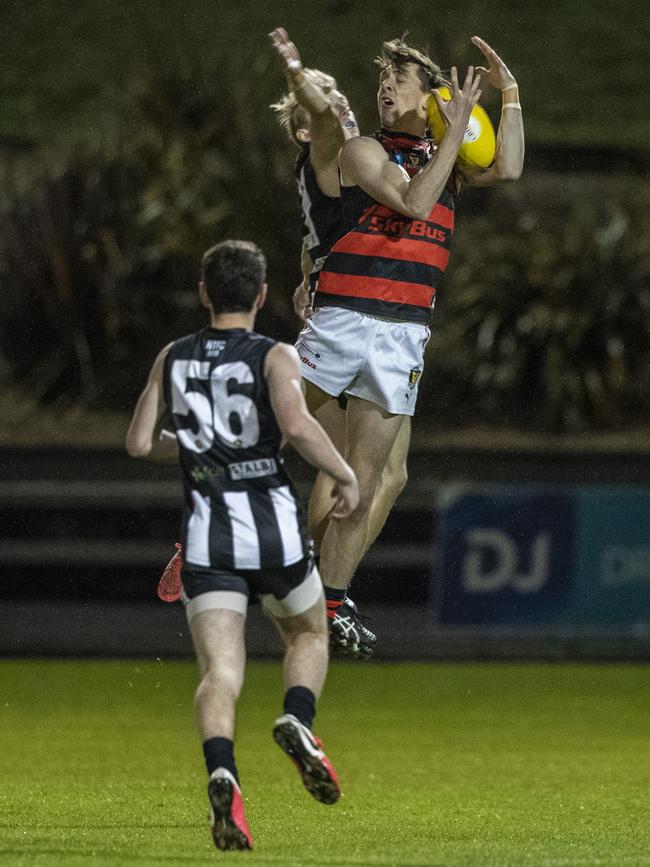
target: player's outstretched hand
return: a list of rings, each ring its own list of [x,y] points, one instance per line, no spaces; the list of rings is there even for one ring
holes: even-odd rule
[[[303,280],[295,290],[293,296],[294,313],[305,323],[313,314],[313,310],[311,306],[310,291]]]
[[[280,26],[268,34],[273,47],[281,61],[283,65],[285,73],[292,75],[302,71],[303,67],[299,53],[294,43],[290,40],[286,30]]]
[[[495,88],[501,91],[510,86],[516,83],[515,79],[504,62],[488,44],[478,36],[474,36],[471,40],[474,45],[483,53],[488,63],[488,67],[477,67],[476,72],[482,81],[486,81]]]
[[[337,499],[334,508],[331,513],[330,517],[334,519],[342,519],[347,517],[357,508],[359,501],[359,491],[356,477],[353,472],[348,482],[344,483],[337,482],[332,492],[332,496]]]
[[[451,97],[450,101],[445,101],[438,90],[432,91],[441,114],[449,126],[457,131],[465,132],[472,109],[479,101],[481,94],[480,86],[481,82],[480,76],[475,74],[473,66],[469,66],[462,89],[459,84],[457,67],[452,66],[450,75],[451,81]]]

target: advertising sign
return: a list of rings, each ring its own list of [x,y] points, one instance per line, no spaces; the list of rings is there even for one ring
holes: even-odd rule
[[[536,485],[524,486],[493,485],[445,495],[437,538],[440,554],[432,571],[432,590],[437,600],[440,620],[443,624],[619,624],[650,623],[650,490],[625,487],[568,487],[559,489]]]

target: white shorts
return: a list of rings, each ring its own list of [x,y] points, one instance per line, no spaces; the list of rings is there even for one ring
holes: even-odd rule
[[[328,394],[337,397],[343,393],[370,401],[392,414],[413,416],[424,360],[424,352],[430,336],[429,327],[421,323],[384,320],[341,307],[323,307],[317,309],[299,335],[296,345],[300,358],[302,376]]]

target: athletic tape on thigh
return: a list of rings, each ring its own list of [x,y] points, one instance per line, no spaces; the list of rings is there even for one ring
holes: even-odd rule
[[[292,590],[282,599],[278,599],[271,594],[265,594],[260,597],[263,605],[271,615],[278,617],[296,616],[303,613],[313,606],[318,600],[322,592],[322,583],[317,568],[313,567],[303,582]]]
[[[188,621],[192,620],[195,616],[203,611],[215,609],[225,609],[238,612],[245,616],[247,612],[248,597],[245,594],[234,591],[210,591],[201,594],[187,601],[185,605],[186,609],[186,613]]]

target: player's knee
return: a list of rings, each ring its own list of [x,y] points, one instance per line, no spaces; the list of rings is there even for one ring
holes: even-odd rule
[[[386,475],[382,480],[382,484],[386,489],[388,495],[394,500],[402,493],[408,481],[408,471],[405,463],[398,465],[400,466],[387,468]]]
[[[310,637],[327,636],[327,619],[324,613],[317,616],[313,615],[307,618],[301,619],[296,625],[294,636]]]
[[[309,658],[327,657],[329,648],[329,635],[326,618],[323,622],[311,623],[298,633],[295,637],[294,649],[302,655]]]
[[[329,636],[328,629],[327,616],[323,611],[322,615],[319,611],[318,616],[312,618],[306,626],[304,631],[308,632],[317,637],[324,637],[327,641]]]
[[[198,685],[196,693],[196,699],[200,700],[201,696],[206,693],[217,693],[222,696],[230,696],[236,699],[239,693],[241,686],[241,679],[238,673],[222,665],[213,664],[207,667]]]

